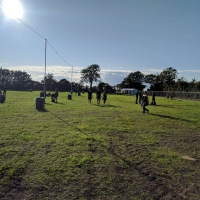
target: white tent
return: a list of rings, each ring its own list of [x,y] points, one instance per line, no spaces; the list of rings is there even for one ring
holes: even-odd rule
[[[139,91],[137,89],[133,88],[123,88],[122,90],[121,88],[121,93],[124,94],[134,95]]]

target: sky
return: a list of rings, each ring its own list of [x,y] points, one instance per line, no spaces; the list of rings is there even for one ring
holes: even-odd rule
[[[65,78],[70,81],[79,82],[81,70],[93,64],[99,64],[101,71],[101,81],[114,85],[121,83],[128,74],[132,72],[139,71],[145,74],[157,74],[161,72],[165,69],[171,67],[177,70],[179,78],[184,77],[188,82],[194,78],[200,82],[200,20],[200,0],[50,0],[18,0],[23,10],[23,14],[20,18],[21,22],[13,18],[11,18],[4,12],[3,3],[9,0],[0,0],[0,66],[4,69],[25,71],[29,74],[33,80],[41,81],[44,77],[45,66],[45,57],[46,61],[46,73],[53,73],[55,79],[59,80]],[[45,39],[47,39],[46,52],[46,57],[45,56]]]

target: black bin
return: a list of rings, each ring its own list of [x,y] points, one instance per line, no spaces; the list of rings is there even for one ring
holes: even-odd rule
[[[70,94],[68,94],[68,100],[72,100],[72,95]]]
[[[39,97],[37,98],[36,99],[36,109],[40,110],[43,109],[44,109],[45,102],[44,98]]]

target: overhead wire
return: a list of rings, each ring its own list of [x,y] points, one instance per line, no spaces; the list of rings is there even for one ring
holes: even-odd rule
[[[74,67],[66,61],[65,60],[56,50],[50,42],[44,37],[39,33],[32,28],[28,25],[22,21],[22,20],[15,16],[14,16],[16,19],[24,25],[35,33],[40,37],[46,41],[47,41],[50,46],[54,51],[63,61],[64,62],[68,65],[72,67]],[[4,8],[5,8],[2,4],[1,2],[0,5]]]

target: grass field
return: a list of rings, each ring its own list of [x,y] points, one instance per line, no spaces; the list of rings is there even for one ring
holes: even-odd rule
[[[156,98],[157,106],[148,106],[150,114],[143,114],[142,109],[135,101],[135,96],[113,95],[108,95],[108,100],[105,105],[96,105],[96,99],[92,99],[92,105],[88,104],[86,93],[79,96],[73,95],[72,100],[68,100],[67,93],[59,93],[58,103],[52,103],[50,97],[46,98],[45,110],[40,111],[36,110],[34,97],[39,96],[39,92],[21,92],[7,91],[6,103],[0,104],[0,199],[5,200],[48,200],[77,199],[83,200],[104,199],[109,200],[113,199],[126,200],[189,199],[200,200],[200,102],[174,99]]]

